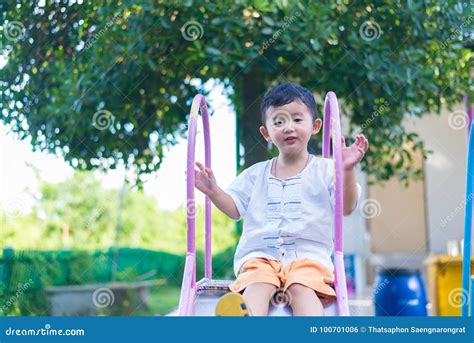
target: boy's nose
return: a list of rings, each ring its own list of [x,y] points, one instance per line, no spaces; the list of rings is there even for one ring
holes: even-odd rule
[[[286,124],[284,130],[285,132],[289,132],[293,131],[293,124],[290,120],[290,122]]]

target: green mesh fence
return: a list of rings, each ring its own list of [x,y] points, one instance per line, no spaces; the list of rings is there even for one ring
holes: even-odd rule
[[[169,283],[178,284],[181,280],[184,267],[184,257],[164,252],[131,248],[121,248],[116,252],[112,249],[107,250],[89,251],[66,250],[60,251],[14,251],[10,249],[4,249],[0,262],[0,292],[5,293],[13,292],[27,284],[29,290],[37,290],[48,286],[73,285],[103,283],[112,281],[112,275],[114,256],[116,254],[116,276],[115,281],[133,281],[157,279],[166,279]]]
[[[112,281],[114,254],[116,263],[116,274],[115,281],[134,281],[162,279],[171,285],[180,285],[183,273],[185,257],[165,252],[134,248],[126,248],[90,251],[71,250],[51,251],[37,251],[33,250],[21,251],[15,251],[6,247],[0,259],[0,293],[11,293],[23,288],[30,291],[42,289],[47,286],[75,285],[105,283]],[[213,256],[213,278],[233,278],[232,268],[234,248],[230,248]],[[204,264],[203,252],[197,252],[197,276],[198,280],[203,276]]]

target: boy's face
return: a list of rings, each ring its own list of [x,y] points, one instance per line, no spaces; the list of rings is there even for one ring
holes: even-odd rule
[[[266,119],[265,126],[260,126],[260,131],[266,140],[275,144],[278,148],[281,154],[294,155],[301,153],[302,150],[306,151],[308,142],[311,136],[319,132],[322,122],[319,118],[313,121],[311,113],[308,107],[303,103],[299,101],[294,101],[283,106],[275,107],[272,106],[266,110]]]

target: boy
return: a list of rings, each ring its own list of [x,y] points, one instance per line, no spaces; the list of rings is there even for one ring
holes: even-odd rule
[[[322,301],[335,299],[335,292],[332,286],[334,279],[331,257],[333,250],[332,226],[333,218],[334,165],[333,160],[316,157],[308,153],[307,145],[311,136],[318,133],[322,125],[321,119],[316,117],[316,103],[310,91],[293,83],[284,83],[268,91],[265,95],[261,105],[262,125],[259,129],[264,138],[277,146],[279,153],[278,157],[254,165],[243,171],[228,188],[227,192],[218,187],[215,177],[210,169],[196,161],[196,187],[208,196],[217,208],[235,220],[244,219],[243,230],[234,259],[234,269],[237,279],[229,287],[232,292],[222,298],[216,308],[216,315],[238,315],[242,308],[248,307],[252,316],[267,316],[271,298],[280,287],[289,294],[293,315],[300,316],[308,315],[317,316],[323,315]],[[350,214],[356,206],[360,193],[360,186],[356,183],[355,166],[360,162],[368,148],[368,140],[362,135],[358,135],[354,144],[347,148],[342,140],[343,152],[344,215]]]

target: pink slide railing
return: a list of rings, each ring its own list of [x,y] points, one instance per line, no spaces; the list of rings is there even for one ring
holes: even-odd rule
[[[323,136],[323,157],[330,158],[330,142],[332,136],[333,157],[335,164],[335,200],[334,223],[335,230],[334,235],[335,247],[334,256],[335,278],[335,283],[338,311],[339,316],[349,316],[349,311],[344,263],[343,246],[343,181],[341,131],[340,118],[337,98],[334,92],[330,92],[326,95],[324,107]]]
[[[198,114],[201,112],[203,122],[205,153],[205,166],[211,169],[211,154],[210,133],[209,116],[206,101],[203,95],[199,94],[194,97],[188,122],[188,137],[186,174],[187,180],[187,251],[179,305],[179,316],[186,316],[192,315],[196,290],[196,254],[195,231],[195,196],[194,192],[195,184],[195,150]],[[212,253],[211,249],[212,243],[211,239],[212,235],[211,220],[211,203],[206,195],[205,204],[205,277],[212,280]]]

